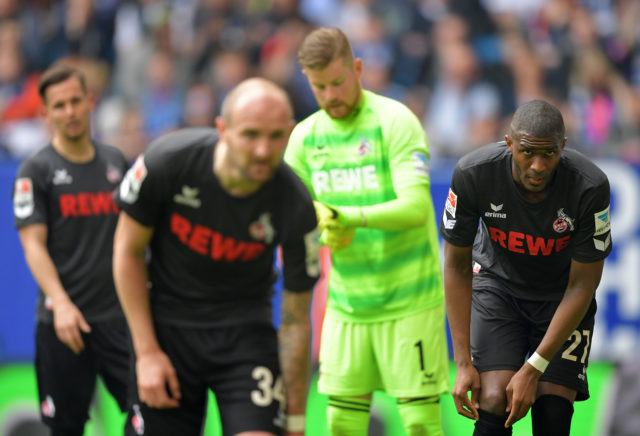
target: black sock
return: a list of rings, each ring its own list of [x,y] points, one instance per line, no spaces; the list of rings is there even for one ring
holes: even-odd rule
[[[573,411],[573,405],[569,399],[556,395],[541,395],[534,403],[531,409],[533,436],[569,436]]]
[[[512,427],[506,428],[504,427],[508,415],[499,415],[480,409],[478,410],[480,420],[476,421],[473,436],[512,436]]]
[[[81,427],[77,429],[65,429],[51,428],[51,436],[82,436],[84,432],[84,427]]]

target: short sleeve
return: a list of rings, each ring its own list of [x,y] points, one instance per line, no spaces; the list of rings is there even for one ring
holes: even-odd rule
[[[288,198],[284,200],[283,229],[281,244],[282,248],[284,288],[290,291],[299,292],[311,289],[319,277],[320,271],[319,257],[320,245],[315,212],[310,195],[298,178],[292,172],[291,177],[294,186]]]
[[[146,153],[140,154],[131,167],[127,172],[116,192],[115,199],[120,209],[123,210],[141,224],[146,226],[153,227],[162,205],[162,197],[161,193],[162,177],[170,177],[163,169],[162,163],[152,152]]]
[[[27,225],[38,223],[47,223],[48,218],[47,209],[48,186],[46,181],[47,175],[46,169],[42,168],[33,159],[27,159],[20,165],[14,182],[13,197],[14,223],[16,228],[20,228]]]
[[[475,192],[475,187],[471,180],[469,180],[466,172],[457,165],[454,170],[451,182],[441,220],[440,229],[441,236],[447,241],[456,246],[466,247],[472,245],[478,228],[479,215]]]
[[[598,186],[585,192],[581,204],[582,208],[580,215],[577,232],[573,239],[573,250],[572,257],[579,262],[592,262],[600,260],[608,256],[612,249],[611,231],[610,218],[610,187],[607,179]]]

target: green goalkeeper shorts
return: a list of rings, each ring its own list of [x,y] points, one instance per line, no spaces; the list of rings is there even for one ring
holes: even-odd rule
[[[425,311],[400,319],[371,323],[344,322],[332,319],[329,312],[324,319],[320,349],[319,392],[324,394],[346,396],[358,396],[381,390],[395,398],[412,398],[438,395],[449,391],[448,372],[448,353],[446,341],[444,314],[444,305],[442,304]]]

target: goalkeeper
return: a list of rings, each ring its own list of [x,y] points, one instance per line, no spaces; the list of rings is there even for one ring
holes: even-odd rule
[[[303,180],[314,198],[322,242],[331,247],[332,267],[329,277],[329,296],[321,339],[319,392],[329,395],[328,422],[330,434],[362,435],[367,433],[372,392],[381,390],[398,399],[399,412],[408,435],[442,435],[439,399],[448,389],[448,362],[444,320],[443,291],[436,225],[429,187],[428,150],[424,132],[418,120],[405,105],[361,88],[362,60],[353,57],[348,40],[339,29],[320,28],[307,35],[298,53],[300,64],[321,109],[297,125],[290,138],[284,159]]]

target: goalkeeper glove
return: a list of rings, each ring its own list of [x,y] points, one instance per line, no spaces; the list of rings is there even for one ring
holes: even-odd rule
[[[355,228],[341,229],[337,229],[327,228],[323,230],[320,236],[320,243],[329,247],[333,251],[340,250],[349,246],[352,242],[355,235]]]
[[[366,226],[366,219],[360,207],[353,207],[345,206],[338,209],[334,206],[330,206],[318,201],[314,201],[314,204],[319,228],[322,230],[327,229],[341,229]]]

